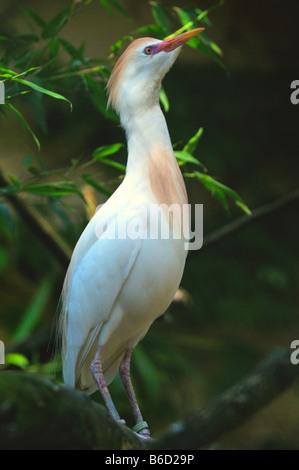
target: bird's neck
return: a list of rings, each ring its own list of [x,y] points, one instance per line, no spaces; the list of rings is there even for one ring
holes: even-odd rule
[[[187,203],[187,197],[184,182],[174,154],[165,118],[158,103],[142,113],[133,115],[126,123],[125,128],[127,136],[128,146],[128,157],[126,179],[139,184],[141,180],[144,185],[148,187],[156,199],[160,204],[165,203],[169,205],[176,203],[183,204]]]
[[[173,158],[173,153],[172,146],[165,118],[161,110],[159,104],[142,112],[132,115],[126,123],[125,127],[128,144],[128,151],[127,174],[137,171],[149,163],[156,151],[161,150],[164,154],[166,153],[168,158]]]

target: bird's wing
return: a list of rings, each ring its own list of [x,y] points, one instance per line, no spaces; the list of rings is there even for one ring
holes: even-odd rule
[[[65,280],[62,298],[63,299],[62,316],[63,358],[65,383],[70,386],[75,386],[85,361],[98,336],[103,324],[107,322],[113,306],[129,275],[137,259],[142,243],[142,237],[132,240],[128,238],[120,239],[111,239],[111,231],[114,230],[115,217],[106,217],[105,212],[95,216],[87,227],[78,243]],[[126,220],[138,217],[136,210],[126,215]],[[102,226],[106,226],[106,231],[101,230]],[[98,225],[98,232],[96,237],[95,233]]]

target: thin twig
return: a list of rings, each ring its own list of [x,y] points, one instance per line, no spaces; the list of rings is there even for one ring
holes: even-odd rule
[[[204,242],[202,247],[200,250],[191,252],[189,256],[193,257],[213,247],[228,238],[234,235],[243,229],[270,215],[272,215],[299,200],[299,190],[295,190],[295,191],[271,203],[262,206],[252,211],[252,214],[243,216],[217,230],[204,238]]]

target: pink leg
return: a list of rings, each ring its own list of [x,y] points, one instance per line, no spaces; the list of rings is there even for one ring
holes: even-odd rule
[[[125,354],[122,361],[119,369],[120,377],[122,381],[129,398],[135,420],[136,420],[136,427],[138,434],[142,437],[146,439],[150,439],[150,432],[145,421],[143,419],[136,397],[131,380],[130,375],[130,362],[133,350],[134,349],[128,349]],[[139,426],[142,428],[138,430]],[[142,429],[143,426],[147,426]]]
[[[101,352],[102,348],[100,346],[97,351],[94,359],[90,367],[91,372],[96,383],[99,389],[106,404],[108,410],[113,419],[120,422],[124,423],[124,421],[120,419],[119,415],[115,407],[108,389],[103,373],[101,361]]]

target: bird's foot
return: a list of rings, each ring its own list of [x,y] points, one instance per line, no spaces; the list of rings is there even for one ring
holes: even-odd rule
[[[140,432],[136,434],[144,441],[148,442],[152,442],[155,440],[150,436],[150,432],[148,428],[147,430],[140,431]]]
[[[144,421],[142,421],[133,427],[133,431],[143,440],[148,442],[154,440],[150,435],[150,431],[148,427],[148,424]]]
[[[120,424],[126,425],[126,421],[123,419],[117,419],[116,422]]]

